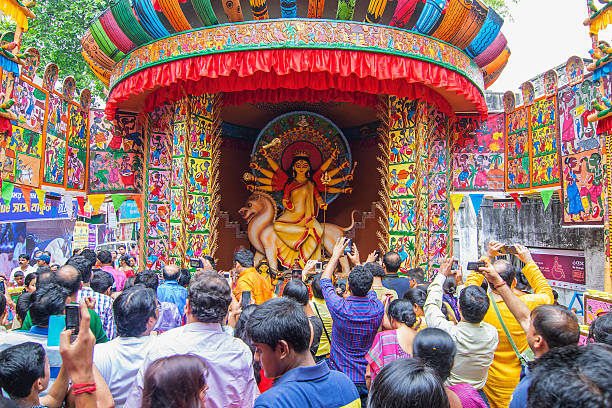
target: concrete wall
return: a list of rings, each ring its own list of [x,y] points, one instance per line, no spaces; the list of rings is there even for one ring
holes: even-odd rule
[[[540,196],[529,199],[522,203],[521,208],[495,209],[492,200],[483,200],[479,215],[475,216],[470,199],[466,196],[459,211],[455,212],[454,223],[455,248],[460,249],[456,255],[465,269],[466,262],[477,260],[480,254],[485,254],[489,240],[496,240],[505,243],[518,243],[531,247],[559,249],[584,250],[586,265],[586,285],[588,289],[604,290],[605,254],[603,228],[561,228],[562,207],[558,199],[553,198],[545,211]],[[560,303],[568,305],[574,292],[558,288]]]

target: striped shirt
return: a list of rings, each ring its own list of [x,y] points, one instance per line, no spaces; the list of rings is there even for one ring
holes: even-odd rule
[[[106,295],[96,292],[88,286],[82,286],[77,295],[77,303],[87,297],[92,297],[95,302],[94,310],[99,317],[103,328],[109,340],[112,340],[116,335],[116,330],[112,306],[113,301],[112,298]]]
[[[399,343],[396,330],[380,331],[376,336],[372,346],[365,357],[371,368],[371,380],[373,381],[382,368],[394,360],[411,357],[411,355],[405,352],[401,347]]]
[[[335,293],[331,280],[327,279],[321,279],[321,288],[329,311],[333,319],[331,353],[330,352],[331,367],[340,371],[347,375],[354,383],[359,384],[365,383],[365,374],[367,363],[365,356],[372,345],[375,336],[382,322],[384,313],[384,306],[378,299],[374,291],[370,291],[366,297],[349,296],[346,300]]]

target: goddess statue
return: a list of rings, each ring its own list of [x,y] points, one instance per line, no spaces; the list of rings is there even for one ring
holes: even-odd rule
[[[263,168],[255,162],[250,163],[251,168],[261,173],[264,177],[257,177],[249,173],[244,175],[245,181],[255,181],[261,185],[247,185],[248,191],[282,191],[282,197],[283,213],[273,222],[273,228],[278,238],[277,252],[276,256],[284,266],[291,267],[296,260],[303,265],[308,259],[319,259],[324,228],[316,219],[319,209],[326,210],[327,206],[326,198],[327,194],[343,193],[352,194],[352,187],[341,188],[336,186],[346,181],[351,181],[354,176],[350,173],[342,177],[332,178],[342,170],[349,167],[349,161],[344,161],[336,168],[328,170],[331,164],[340,152],[335,148],[329,158],[313,171],[311,163],[311,152],[305,149],[295,151],[290,165],[284,171],[269,155],[265,146],[258,151],[265,158],[270,169]]]

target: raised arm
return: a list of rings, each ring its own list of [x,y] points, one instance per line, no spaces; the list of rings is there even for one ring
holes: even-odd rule
[[[275,172],[279,169],[279,165],[271,158],[270,158],[268,153],[267,150],[266,150],[262,148],[262,149],[259,150],[260,153],[266,160],[271,169]]]
[[[443,295],[443,284],[447,277],[453,275],[452,266],[454,260],[447,258],[441,262],[440,269],[438,273],[432,282],[428,287],[426,301],[423,308],[427,325],[429,327],[439,328],[443,330],[447,331],[453,328],[454,324],[446,319],[441,310]]]
[[[338,155],[340,153],[338,149],[333,149],[335,150],[332,150],[330,157],[320,166],[319,171],[322,173],[326,171],[329,167],[332,162]]]
[[[489,260],[493,259],[496,256],[501,255],[499,251],[503,247],[502,243],[495,241],[490,241],[488,245],[487,252],[487,256]],[[469,273],[465,282],[465,286],[475,285],[480,286],[484,279],[483,275],[477,272],[471,272]]]
[[[532,288],[533,288],[534,294],[525,295],[525,299],[535,304],[552,304],[554,301],[552,290],[547,280],[533,260],[529,251],[525,246],[516,244],[515,246],[517,250],[517,256],[525,265],[522,271]]]
[[[332,284],[332,276],[340,258],[344,251],[344,248],[348,245],[349,239],[342,237],[337,240],[328,263],[321,276],[320,284],[324,297],[329,309],[332,313],[339,308],[344,300],[336,294]]]
[[[491,263],[487,258],[485,261],[487,265],[486,267],[480,269],[480,271],[490,284],[503,299],[508,308],[518,322],[526,334],[530,325],[530,308],[524,303],[520,299],[499,275]]]

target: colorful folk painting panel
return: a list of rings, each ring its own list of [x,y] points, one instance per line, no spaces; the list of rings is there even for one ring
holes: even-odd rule
[[[532,164],[531,165],[531,187],[543,187],[559,185],[560,181],[558,159],[557,130],[557,105],[556,96],[549,98],[542,98],[538,100],[529,108],[530,112],[530,132]]]
[[[168,242],[168,252],[171,257],[177,257],[180,259],[181,255],[180,248],[178,244],[181,240],[181,223],[174,223],[170,222],[170,238]]]
[[[444,202],[430,202],[429,207],[429,225],[428,229],[432,232],[443,232],[448,231],[449,227],[448,221],[449,219],[448,207],[448,203]]]
[[[42,141],[43,137],[42,134],[30,129],[12,125],[12,136],[9,144],[9,148],[32,156],[40,158],[42,154]]]
[[[409,269],[414,263],[416,259],[416,255],[415,236],[401,236],[391,235],[389,243],[389,250],[396,252],[400,255],[401,261],[401,266]]]
[[[49,97],[49,104],[47,120],[47,135],[55,136],[65,141],[68,127],[69,103],[64,100],[58,93],[52,92]]]
[[[208,183],[210,175],[210,170],[211,160],[207,159],[203,159],[189,158],[189,171],[188,175],[189,181],[189,191],[195,193],[199,193],[208,194]]]
[[[430,174],[429,179],[429,202],[447,202],[448,190],[448,179],[446,174],[442,173],[440,174]]]
[[[88,116],[87,112],[83,111],[80,106],[74,103],[71,103],[69,109],[69,114],[67,136],[67,145],[82,150],[86,150],[88,147]]]
[[[452,150],[453,154],[453,165],[452,184],[455,191],[503,191],[504,187],[505,162],[504,153],[504,114],[499,114],[489,114],[488,120],[479,125],[478,119],[473,116],[459,116],[454,129]]]
[[[186,227],[188,232],[207,232],[209,228],[210,214],[209,201],[209,197],[202,195],[197,195],[189,194],[188,197],[186,217],[187,222]]]
[[[558,92],[558,111],[559,119],[560,147],[561,157],[586,151],[600,149],[601,145],[600,140],[596,133],[597,127],[597,122],[594,123],[587,120],[588,115],[595,112],[592,101],[597,98],[597,91],[591,79],[587,79],[581,83],[572,87],[566,87]]]
[[[0,165],[1,179],[5,181],[14,182],[15,180],[15,173],[16,151],[8,149],[3,149],[5,150],[0,150]]]
[[[612,302],[610,299],[596,298],[587,295],[584,298],[584,305],[585,315],[584,319],[586,324],[590,324],[594,320],[601,316],[612,312]]]
[[[18,77],[15,81],[13,99],[16,101],[11,110],[16,114],[18,119],[12,123],[18,126],[39,134],[43,133],[44,128],[46,108],[48,93],[44,90],[23,77]]]
[[[31,156],[18,152],[17,155],[15,165],[15,173],[14,182],[20,184],[37,188],[40,186],[40,176],[41,158]]]
[[[416,226],[416,208],[414,199],[392,199],[389,212],[389,230],[390,234],[414,234]]]
[[[171,167],[172,163],[171,159],[172,151],[171,139],[167,133],[156,132],[151,134],[149,141],[148,151],[149,153],[148,164],[149,168],[168,169]]]
[[[390,180],[390,198],[406,198],[415,196],[414,188],[416,164],[414,163],[403,163],[405,164],[394,165],[390,166],[389,170]]]
[[[171,189],[170,212],[170,220],[175,221],[182,222],[182,217],[181,213],[182,211],[182,196],[183,192],[182,189],[174,188]]]
[[[161,271],[168,262],[168,254],[167,241],[163,239],[148,239],[146,246],[146,265],[147,269],[155,271]]]
[[[530,174],[529,141],[529,133],[528,112],[526,108],[522,107],[506,115],[506,161],[507,165],[506,176],[506,188],[509,190],[518,190],[530,188]]]
[[[188,242],[187,257],[200,257],[208,254],[208,249],[209,233],[188,233]]]
[[[127,153],[120,151],[90,151],[89,164],[89,183],[88,188],[90,193],[137,193],[141,191],[142,157],[140,153]]]
[[[185,121],[181,121],[177,120],[174,124],[173,131],[173,150],[172,155],[175,157],[180,157],[184,156],[185,152],[185,146],[184,146],[186,135],[187,126]]]
[[[144,146],[143,141],[142,128],[138,122],[136,113],[123,111],[118,111],[116,115],[114,132],[117,139],[117,143],[122,143],[118,146],[108,146],[112,149],[120,149],[126,152],[137,152],[142,154]]]
[[[104,111],[99,109],[91,109],[89,121],[90,129],[90,151],[99,150],[97,151],[115,150],[119,149],[121,145],[121,141],[120,137],[115,137],[113,133],[113,124],[107,120]]]
[[[567,226],[576,225],[603,225],[604,219],[603,193],[605,172],[603,160],[602,150],[596,149],[565,156],[562,157],[562,164],[563,186],[562,193],[563,215],[562,223]]]
[[[170,172],[166,170],[148,170],[148,181],[147,185],[148,191],[148,195],[147,199],[149,202],[164,203],[168,202],[170,199]]]
[[[67,146],[66,151],[66,187],[70,189],[79,190],[85,190],[86,170],[87,150],[71,146]]]
[[[184,164],[184,157],[174,157],[172,159],[171,182],[171,186],[176,187],[183,186],[184,182],[183,180]]]
[[[64,185],[65,175],[66,141],[61,138],[47,133],[46,140],[44,158],[44,162],[43,183],[53,185]]]
[[[147,217],[147,239],[168,238],[170,233],[169,228],[169,207],[165,204],[153,204],[148,204]]]

